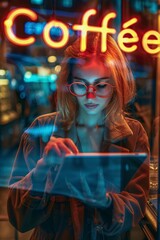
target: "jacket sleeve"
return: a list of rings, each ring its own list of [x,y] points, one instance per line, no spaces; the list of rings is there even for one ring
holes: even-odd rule
[[[121,193],[109,193],[112,200],[112,206],[105,210],[95,210],[98,217],[100,225],[102,226],[104,234],[109,235],[107,236],[119,235],[124,232],[127,231],[137,224],[144,217],[147,200],[149,189],[149,163],[150,153],[148,139],[145,131],[141,125],[139,125],[138,134],[136,139],[135,137],[136,142],[134,152],[145,152],[148,156],[144,163],[140,167],[132,179]]]
[[[30,128],[23,134],[21,140],[17,154],[15,159],[10,181],[8,200],[7,206],[9,219],[12,225],[21,232],[24,232],[30,230],[45,221],[48,217],[54,203],[54,197],[50,197],[49,193],[52,186],[51,176],[51,172],[48,171],[47,180],[39,185],[40,189],[33,189],[34,184],[32,179],[32,175],[37,161],[42,157],[41,148],[42,148],[41,143],[40,132],[38,132],[38,121],[34,121]]]

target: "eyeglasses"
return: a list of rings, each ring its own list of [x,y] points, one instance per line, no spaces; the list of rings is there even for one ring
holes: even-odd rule
[[[100,82],[94,85],[91,85],[93,84],[87,86],[85,83],[81,82],[74,82],[72,83],[67,85],[68,88],[71,94],[75,96],[82,97],[88,94],[94,94],[94,96],[99,96],[97,97],[105,98],[109,96],[111,92],[111,91],[114,87],[114,86],[106,82]]]

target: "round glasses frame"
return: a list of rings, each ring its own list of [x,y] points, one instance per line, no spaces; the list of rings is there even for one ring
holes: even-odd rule
[[[97,94],[97,91],[96,86],[105,85],[111,87],[111,89],[115,87],[115,86],[112,85],[112,84],[105,82],[101,82],[94,85],[93,84],[89,84],[88,86],[84,83],[78,82],[74,82],[70,84],[65,85],[68,87],[69,92],[73,95],[78,97],[82,97],[89,93],[92,93],[99,97],[104,98],[106,98],[106,94],[105,96],[103,96],[99,94]],[[70,89],[76,84],[82,85],[86,88],[86,92],[83,94],[77,94]],[[90,92],[89,89],[92,88],[92,89]]]

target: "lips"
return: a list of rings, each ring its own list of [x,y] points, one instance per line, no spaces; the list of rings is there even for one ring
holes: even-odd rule
[[[89,109],[94,109],[99,105],[97,104],[85,104],[85,107]]]

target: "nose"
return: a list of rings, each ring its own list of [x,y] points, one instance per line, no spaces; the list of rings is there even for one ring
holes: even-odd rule
[[[94,86],[88,86],[87,93],[86,95],[87,99],[92,99],[96,98],[96,88],[95,90]]]
[[[88,98],[86,99],[92,99],[96,98],[96,97],[95,93],[87,93],[86,97]]]

